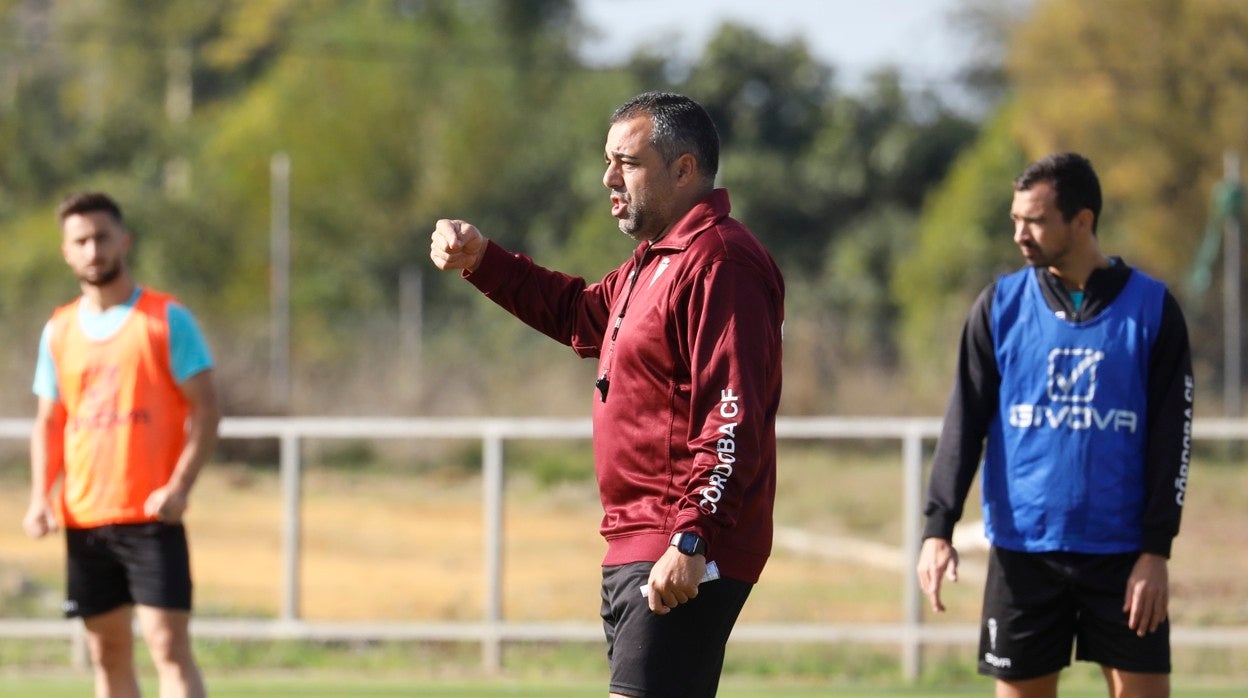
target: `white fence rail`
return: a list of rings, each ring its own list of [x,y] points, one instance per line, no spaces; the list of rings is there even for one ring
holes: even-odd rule
[[[276,418],[229,417],[222,421],[221,436],[228,439],[278,438],[280,445],[280,473],[283,504],[282,529],[282,578],[279,616],[274,619],[194,619],[194,633],[201,637],[249,639],[363,639],[480,641],[483,667],[492,672],[501,668],[501,646],[506,641],[598,641],[603,637],[598,624],[556,622],[516,623],[502,617],[504,441],[523,439],[589,439],[592,433],[589,419],[415,418]],[[483,554],[485,597],[482,622],[312,622],[299,619],[302,465],[300,444],[304,439],[462,439],[482,442]],[[857,642],[900,645],[903,674],[912,679],[920,675],[923,644],[974,644],[979,630],[973,625],[923,625],[922,598],[908,563],[900,576],[903,619],[900,623],[860,624],[746,623],[734,629],[733,640],[785,643]],[[777,420],[777,437],[782,440],[894,440],[900,443],[903,478],[902,512],[904,560],[916,560],[920,548],[923,445],[939,436],[940,420],[928,418],[789,418]],[[1176,645],[1239,647],[1248,645],[1248,627],[1175,628],[1171,640]],[[58,620],[0,619],[0,638],[76,637],[79,624]],[[1248,420],[1206,419],[1194,424],[1194,439],[1248,441]],[[32,425],[30,420],[0,419],[0,439],[28,439]]]

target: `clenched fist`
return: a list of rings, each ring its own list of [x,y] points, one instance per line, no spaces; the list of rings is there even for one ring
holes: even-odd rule
[[[464,221],[459,220],[439,219],[436,224],[431,239],[430,259],[441,270],[464,270],[470,272],[475,271],[480,264],[487,246],[487,240],[476,227]]]

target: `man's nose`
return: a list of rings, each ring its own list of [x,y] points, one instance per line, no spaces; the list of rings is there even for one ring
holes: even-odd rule
[[[608,164],[603,175],[603,185],[609,189],[614,189],[621,188],[622,184],[622,180],[618,166],[614,164]]]
[[[1015,224],[1013,239],[1016,244],[1020,244],[1025,241],[1029,241],[1031,238],[1030,232],[1026,223],[1020,222]]]

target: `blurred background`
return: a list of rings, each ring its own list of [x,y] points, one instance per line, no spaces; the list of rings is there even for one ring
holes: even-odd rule
[[[136,234],[135,271],[141,282],[176,293],[199,317],[217,354],[227,414],[467,415],[528,413],[582,415],[590,392],[592,365],[514,322],[452,275],[437,274],[427,260],[427,238],[437,217],[465,217],[506,246],[552,267],[595,279],[629,254],[631,242],[615,230],[601,182],[601,151],[610,110],[641,90],[671,88],[705,104],[722,131],[724,154],[720,183],[732,192],[735,211],[771,248],[789,284],[784,414],[939,414],[948,388],[960,325],[974,296],[994,275],[1020,265],[1008,218],[1011,179],[1027,161],[1057,149],[1081,150],[1099,167],[1107,198],[1102,247],[1168,282],[1185,306],[1195,343],[1201,415],[1224,412],[1221,255],[1198,254],[1221,209],[1213,205],[1227,155],[1248,140],[1248,5],[1232,0],[930,0],[881,4],[910,28],[890,63],[837,65],[807,39],[824,23],[870,47],[871,33],[854,25],[856,2],[801,3],[810,16],[752,10],[744,3],[691,3],[685,13],[719,17],[721,23],[666,19],[675,3],[446,0],[0,0],[0,312],[1,415],[26,416],[34,409],[28,390],[39,329],[54,306],[77,295],[59,254],[53,207],[67,191],[101,187],[118,197]]]

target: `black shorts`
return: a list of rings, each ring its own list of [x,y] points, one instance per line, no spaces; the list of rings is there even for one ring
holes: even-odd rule
[[[1013,681],[1036,678],[1057,672],[1069,665],[1074,643],[1078,660],[1095,662],[1109,668],[1142,673],[1170,673],[1169,621],[1142,638],[1128,627],[1128,616],[1123,610],[1127,581],[1139,554],[1026,553],[993,547],[990,552],[981,628],[978,670],[982,674]]]
[[[111,525],[80,529],[66,529],[67,559],[67,597],[64,610],[66,617],[88,617],[110,611],[121,606],[137,604],[159,608],[190,611],[192,592],[187,538],[183,524],[144,523]]]
[[[611,673],[610,692],[643,698],[695,698],[714,696],[717,691],[727,640],[753,585],[749,583],[724,578],[702,583],[697,597],[664,615],[657,615],[649,609],[647,597],[641,594],[640,586],[646,583],[654,563],[643,562],[603,568],[601,613],[607,642],[607,654]]]

